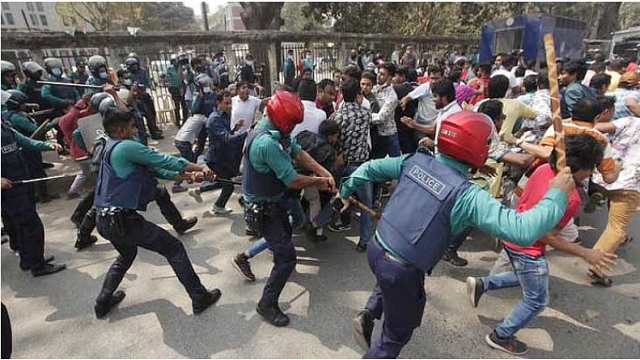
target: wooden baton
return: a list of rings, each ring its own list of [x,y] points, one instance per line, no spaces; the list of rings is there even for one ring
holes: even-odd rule
[[[566,156],[564,136],[560,107],[560,99],[558,79],[554,41],[553,35],[550,33],[544,35],[544,42],[546,54],[550,92],[550,96],[552,115],[552,120],[554,131],[554,150],[556,154],[556,171],[560,171],[566,167]]]
[[[381,216],[381,214],[370,208],[361,202],[355,199],[354,197],[350,196],[347,200],[352,204],[356,205],[359,208],[363,211],[367,213],[374,218],[378,218],[378,220]]]

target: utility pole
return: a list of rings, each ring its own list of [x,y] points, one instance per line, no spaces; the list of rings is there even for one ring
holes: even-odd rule
[[[206,2],[203,1],[201,4],[202,14],[204,22],[204,27],[206,32],[210,31],[209,30],[208,17],[207,6]]]

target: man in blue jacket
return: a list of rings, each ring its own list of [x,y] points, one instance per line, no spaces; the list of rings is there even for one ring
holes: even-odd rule
[[[424,278],[438,262],[447,248],[449,237],[471,226],[521,245],[531,244],[554,227],[562,216],[567,205],[567,197],[575,186],[569,170],[561,171],[550,183],[550,188],[538,204],[528,211],[520,213],[505,208],[487,192],[467,180],[468,170],[482,166],[485,162],[492,139],[497,139],[495,128],[488,116],[470,111],[462,111],[443,119],[438,137],[438,155],[434,157],[428,150],[420,149],[416,153],[399,157],[374,160],[365,163],[342,182],[340,196],[345,200],[360,186],[370,181],[379,182],[399,179],[398,185],[378,224],[374,240],[368,248],[368,260],[377,282],[364,310],[354,319],[355,337],[358,343],[368,350],[364,358],[396,358],[411,337],[414,329],[420,325],[426,301]],[[384,312],[383,328],[380,338],[372,345],[371,341],[374,319],[380,319]]]

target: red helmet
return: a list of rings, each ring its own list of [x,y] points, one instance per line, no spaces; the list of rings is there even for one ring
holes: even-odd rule
[[[456,159],[476,167],[482,166],[485,162],[487,158],[489,148],[495,136],[495,127],[490,119],[487,115],[470,111],[460,111],[449,116],[442,120],[437,142],[438,151]]]
[[[291,133],[295,126],[303,121],[304,111],[300,98],[296,94],[283,90],[276,90],[274,94],[271,97],[267,105],[267,112],[269,119],[274,126],[285,136]]]

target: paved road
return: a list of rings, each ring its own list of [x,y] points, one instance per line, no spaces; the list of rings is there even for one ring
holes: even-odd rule
[[[18,259],[6,245],[2,245],[2,300],[10,312],[14,334],[14,358],[292,358],[357,358],[363,353],[352,338],[351,320],[364,304],[374,284],[365,256],[354,251],[357,233],[329,234],[329,241],[314,245],[301,236],[294,237],[298,255],[298,266],[282,296],[282,307],[291,317],[292,323],[288,328],[277,329],[263,322],[254,310],[271,265],[271,257],[265,252],[251,262],[258,280],[254,283],[244,282],[231,267],[229,259],[250,244],[243,232],[244,225],[235,194],[230,203],[235,212],[229,216],[203,218],[203,214],[214,201],[218,192],[204,194],[205,202],[199,205],[185,194],[174,195],[174,200],[185,215],[198,215],[200,220],[195,229],[180,237],[206,287],[220,287],[223,294],[218,304],[199,316],[193,316],[189,298],[162,257],[143,249],[121,285],[128,295],[106,320],[95,320],[92,307],[108,267],[117,254],[105,239],[83,252],[74,251],[75,231],[68,218],[76,202],[59,200],[40,206],[39,210],[47,232],[46,251],[68,265],[68,270],[48,277],[34,278],[18,269]],[[550,252],[551,294],[550,306],[519,334],[519,338],[530,345],[532,358],[611,358],[639,357],[640,349],[640,284],[637,270],[640,266],[640,240],[619,250],[620,259],[612,289],[592,288],[586,277],[586,265],[580,260],[554,251]],[[478,309],[471,309],[465,296],[465,277],[486,274],[497,254],[490,250],[490,241],[481,234],[463,245],[462,255],[471,261],[467,268],[456,268],[441,263],[426,283],[428,300],[421,326],[401,356],[415,358],[503,358],[507,356],[488,348],[483,339],[493,325],[508,313],[520,297],[518,288],[485,294]],[[582,223],[598,228],[581,233],[586,245],[593,244],[603,226],[604,214],[601,210],[595,214],[583,217]],[[150,205],[146,217],[166,228],[170,228],[155,205]],[[640,239],[640,217],[636,215],[629,232]]]

